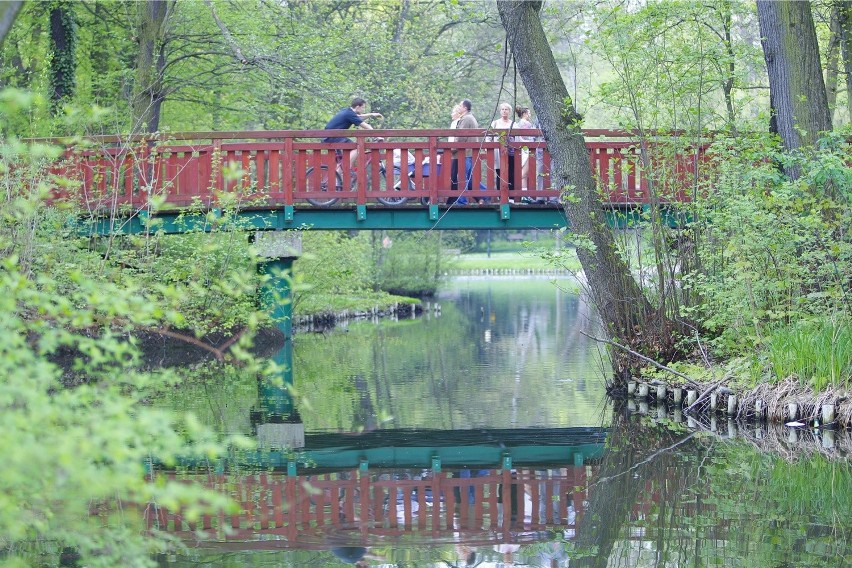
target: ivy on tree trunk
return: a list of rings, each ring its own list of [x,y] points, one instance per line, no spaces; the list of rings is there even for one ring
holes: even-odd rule
[[[52,54],[50,65],[51,99],[52,108],[54,113],[58,112],[63,101],[73,97],[76,85],[76,51],[77,37],[76,24],[73,4],[68,0],[57,0],[52,6],[49,14],[50,24],[50,39]]]
[[[843,67],[846,77],[847,108],[850,120],[852,120],[852,1],[846,0],[836,0],[835,8],[837,13]]]

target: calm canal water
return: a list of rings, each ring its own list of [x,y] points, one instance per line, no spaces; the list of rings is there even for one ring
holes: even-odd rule
[[[229,370],[175,393],[168,404],[193,411],[224,432],[255,436],[265,448],[234,457],[225,469],[186,477],[227,490],[242,504],[240,513],[190,526],[168,511],[150,523],[176,534],[190,545],[190,554],[161,559],[168,566],[265,567],[362,565],[387,567],[610,566],[841,566],[852,561],[852,472],[845,456],[846,438],[839,433],[744,427],[713,422],[686,424],[665,408],[630,412],[607,403],[604,388],[606,356],[587,335],[600,335],[591,307],[573,291],[569,280],[456,278],[438,295],[441,311],[413,319],[351,322],[323,334],[300,334],[275,357],[291,366],[288,391]],[[297,440],[304,450],[276,452],[283,440]]]

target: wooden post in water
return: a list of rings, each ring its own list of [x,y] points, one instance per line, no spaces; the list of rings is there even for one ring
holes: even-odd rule
[[[821,410],[822,424],[827,425],[833,423],[835,419],[835,407],[833,403],[831,404],[826,404],[822,405]]]
[[[765,409],[764,404],[762,399],[757,399],[755,402],[755,407],[754,407],[756,418],[759,421],[763,420],[765,413]]]
[[[795,428],[789,428],[788,430],[788,434],[787,439],[788,443],[794,443],[798,442],[798,430]]]
[[[735,395],[729,395],[727,403],[727,414],[730,416],[736,414],[737,406],[737,399]]]
[[[649,387],[648,384],[644,383],[640,383],[638,386],[638,392],[637,394],[638,398],[643,399],[641,400],[647,399],[649,391]]]
[[[788,421],[796,421],[798,414],[798,408],[796,403],[788,403]]]
[[[658,385],[656,388],[656,396],[657,400],[664,401],[666,397],[666,389],[665,385]]]
[[[680,406],[682,405],[683,397],[683,389],[681,388],[675,388],[673,391],[673,400],[675,404],[675,405]]]

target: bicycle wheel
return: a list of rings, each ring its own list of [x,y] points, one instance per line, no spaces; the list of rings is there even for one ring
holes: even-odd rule
[[[393,188],[389,191],[386,190],[386,171],[384,167],[381,167],[380,190],[386,191],[387,195],[377,198],[380,203],[389,206],[400,206],[407,202],[408,198],[401,191],[404,185],[408,185],[408,190],[415,190],[415,185],[414,180],[407,176],[402,177],[399,168],[394,167],[394,183]]]
[[[340,192],[342,187],[342,180],[340,174],[335,171],[335,185],[332,190],[329,186],[328,166],[320,166],[319,181],[314,180],[315,169],[312,167],[307,170],[306,175],[306,185],[313,190],[318,187],[320,191],[329,193],[329,198],[307,198],[307,201],[314,206],[330,206],[336,203],[340,199],[337,197],[332,197],[333,192]]]

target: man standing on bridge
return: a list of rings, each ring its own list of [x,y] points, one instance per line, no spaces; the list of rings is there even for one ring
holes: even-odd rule
[[[343,130],[354,126],[365,129],[373,129],[365,120],[371,117],[384,118],[380,113],[365,113],[367,103],[363,98],[357,97],[352,100],[350,107],[342,109],[330,119],[325,128],[328,130]],[[351,139],[344,137],[327,137],[322,140],[324,143],[353,142]],[[350,168],[354,168],[357,156],[357,149],[351,151],[350,156]]]

